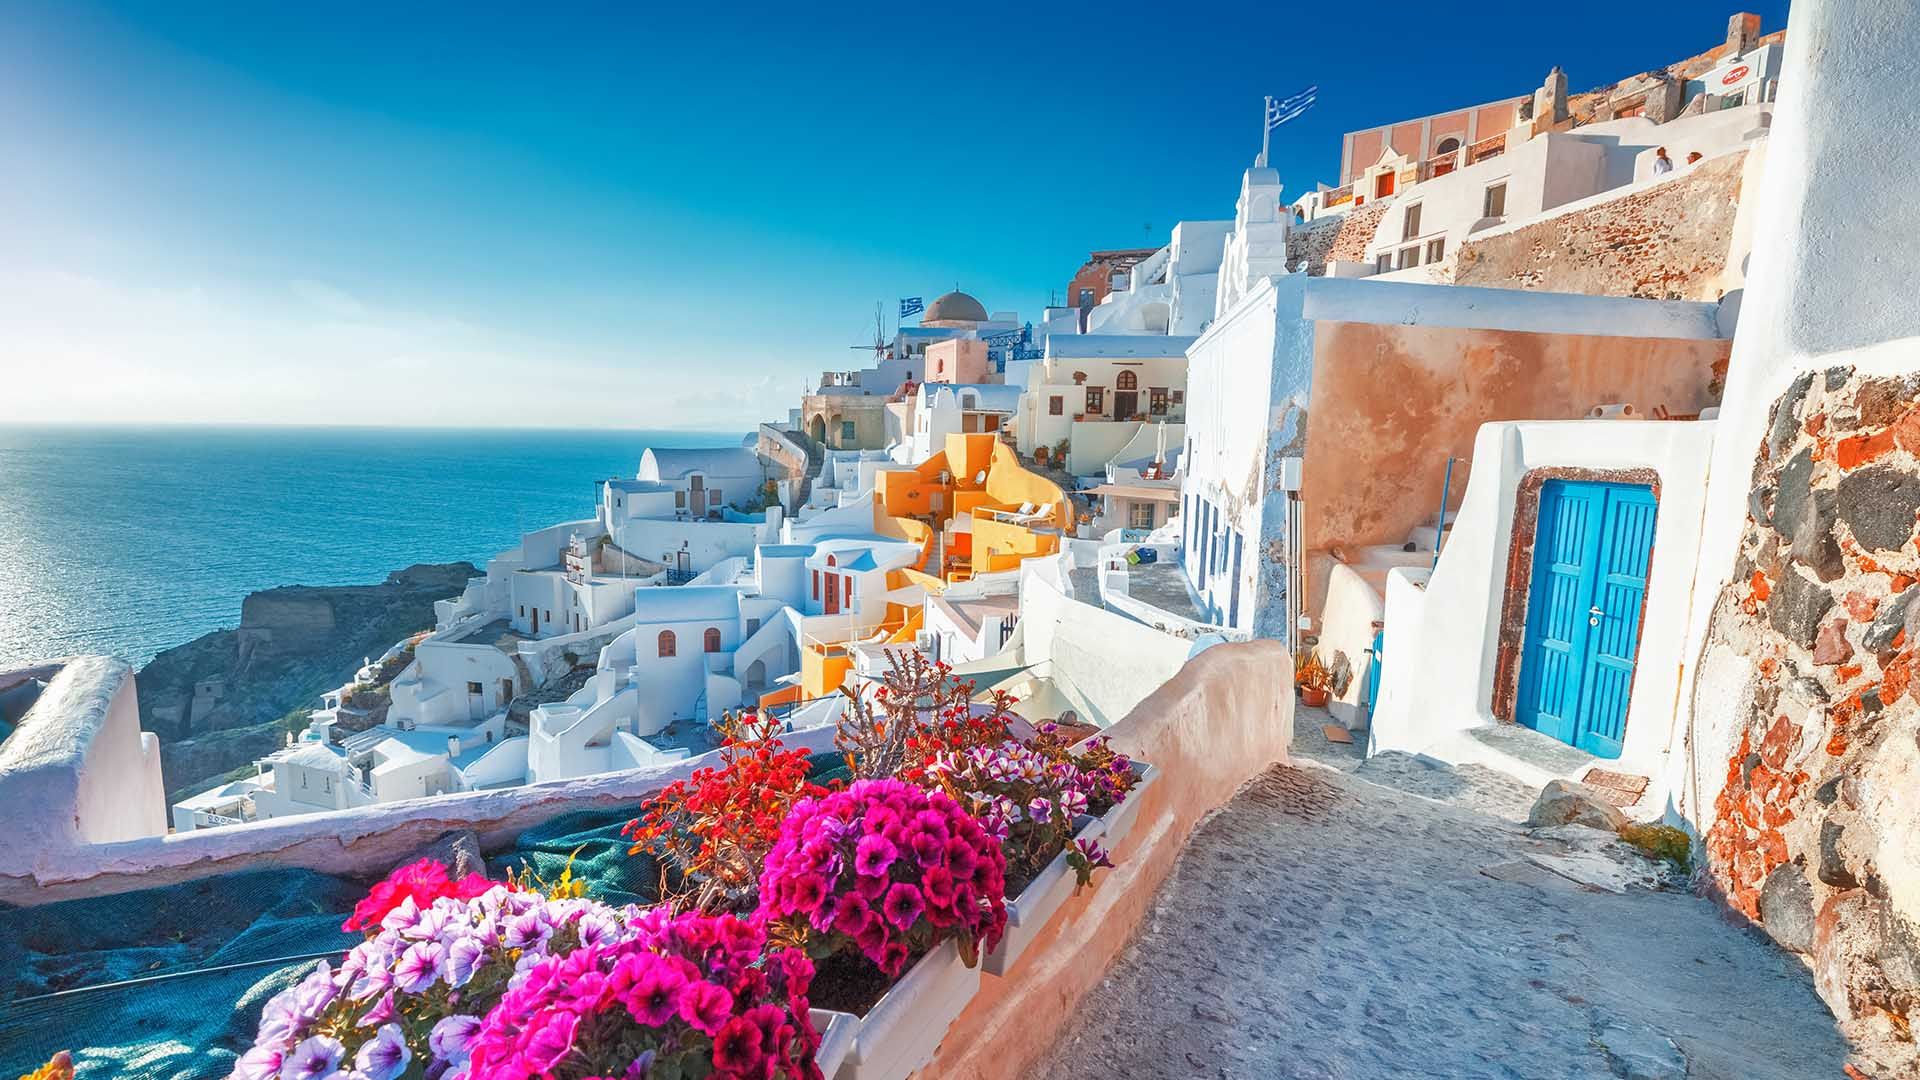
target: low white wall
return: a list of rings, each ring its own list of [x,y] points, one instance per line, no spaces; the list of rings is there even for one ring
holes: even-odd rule
[[[100,655],[68,660],[0,748],[0,853],[0,872],[33,856],[57,862],[76,847],[166,834],[168,819],[157,738],[140,730],[133,669],[124,661]]]
[[[454,794],[113,843],[23,846],[0,866],[0,903],[31,905],[71,898],[119,893],[252,869],[298,867],[327,873],[368,877],[383,875],[449,831],[474,829],[485,851],[504,850],[522,831],[566,812],[634,807],[672,782],[717,762],[717,751],[651,769],[639,769],[552,783]],[[787,745],[818,753],[831,748],[834,731],[830,726],[784,735]]]
[[[1035,665],[1036,673],[1072,687],[1096,712],[1084,719],[1104,727],[1117,721],[1176,674],[1194,652],[1194,643],[1162,632],[1095,605],[1068,598],[1050,575],[1037,568],[1021,578],[1021,630],[1027,663]],[[1027,560],[1028,564],[1055,560]]]
[[[1670,740],[1679,666],[1699,545],[1707,463],[1714,436],[1714,422],[1566,421],[1487,424],[1477,435],[1471,479],[1443,553],[1424,590],[1417,587],[1420,571],[1397,569],[1389,573],[1381,692],[1371,724],[1373,750],[1425,751],[1460,730],[1496,722],[1492,707],[1501,618],[1519,485],[1529,472],[1554,466],[1601,470],[1652,469],[1659,477],[1659,499],[1653,551],[1621,767],[1657,777]]]

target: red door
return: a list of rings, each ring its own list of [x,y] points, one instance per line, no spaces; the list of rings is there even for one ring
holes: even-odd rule
[[[824,575],[825,583],[824,613],[830,615],[837,614],[839,610],[839,576],[834,574]]]

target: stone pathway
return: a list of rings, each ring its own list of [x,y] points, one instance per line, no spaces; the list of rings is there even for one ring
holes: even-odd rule
[[[1581,845],[1529,834],[1517,824],[1532,796],[1498,773],[1437,769],[1414,757],[1359,762],[1357,750],[1327,741],[1303,715],[1295,752],[1300,764],[1263,773],[1197,832],[1134,943],[1090,997],[1091,1004],[1037,1076],[1383,1080],[1399,1077],[1506,1080],[1812,1080],[1841,1077],[1849,1051],[1800,963],[1685,890],[1633,887],[1619,893],[1582,885],[1546,867],[1615,860],[1657,881],[1656,868],[1595,833]]]

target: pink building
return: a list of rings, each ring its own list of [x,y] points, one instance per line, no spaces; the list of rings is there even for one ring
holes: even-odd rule
[[[951,339],[930,344],[926,349],[925,366],[925,383],[985,384],[999,381],[993,374],[986,341],[977,339]]]
[[[1343,135],[1339,185],[1344,186],[1377,164],[1388,150],[1417,163],[1452,154],[1457,150],[1506,133],[1517,121],[1520,105],[1529,98],[1521,96],[1353,132]],[[1358,200],[1383,198],[1394,193],[1395,176],[1383,173],[1374,178],[1375,184],[1386,184],[1386,190],[1355,191]]]

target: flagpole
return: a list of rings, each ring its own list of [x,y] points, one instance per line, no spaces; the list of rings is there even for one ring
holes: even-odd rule
[[[1273,99],[1269,95],[1264,97],[1262,119],[1262,149],[1257,162],[1257,167],[1263,168],[1267,167],[1271,126],[1269,122],[1270,116],[1270,111]]]

